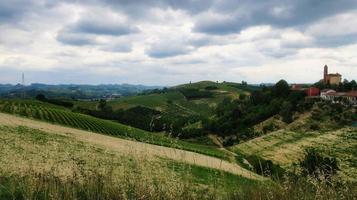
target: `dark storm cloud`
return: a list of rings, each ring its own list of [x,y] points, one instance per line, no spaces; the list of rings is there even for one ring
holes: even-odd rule
[[[67,45],[79,46],[90,45],[96,44],[96,43],[93,37],[92,39],[91,37],[78,34],[68,32],[65,30],[61,30],[57,35],[56,39],[60,42]]]
[[[197,13],[205,11],[210,8],[213,4],[214,0],[106,0],[102,1],[94,1],[98,3],[103,3],[111,7],[115,7],[124,10],[126,10],[128,14],[132,14],[143,15],[145,11],[151,8],[158,8],[165,9],[170,8],[176,10],[181,10],[186,11],[189,13]]]
[[[109,19],[97,19],[91,20],[85,19],[80,21],[76,24],[70,28],[72,32],[87,33],[101,35],[125,35],[133,33],[138,32],[138,29],[136,27],[129,25],[131,24],[126,24],[119,22],[111,22],[105,21]]]
[[[329,48],[333,47],[337,47],[349,44],[357,43],[357,34],[347,34],[349,35],[339,36],[321,36],[316,40],[315,45],[321,47],[329,47]]]
[[[202,32],[210,34],[226,34],[238,32],[246,27],[258,25],[269,25],[281,27],[294,27],[308,24],[315,21],[328,16],[354,9],[357,7],[357,1],[353,0],[298,0],[300,1],[292,0],[279,1],[277,0],[255,1],[241,0],[243,1],[227,0],[218,2],[212,7],[211,11],[218,16],[225,16],[222,18],[213,16],[210,18],[199,18],[195,24],[194,30],[198,32]]]
[[[153,44],[150,48],[145,51],[147,55],[148,55],[153,58],[162,58],[175,57],[175,56],[188,54],[191,50],[191,49],[184,45],[180,44],[175,45],[175,44],[166,43],[163,43],[159,44]]]
[[[12,1],[4,0],[0,0],[0,24],[5,23],[13,22],[18,19],[20,18],[26,13],[30,11],[35,8],[35,5],[33,1],[26,1],[16,0]]]
[[[188,54],[189,52],[183,49],[151,49],[146,51],[146,52],[150,57],[157,58],[161,58],[174,57],[180,55]]]

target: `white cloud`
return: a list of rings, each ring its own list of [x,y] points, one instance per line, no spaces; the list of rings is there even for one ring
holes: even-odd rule
[[[231,1],[214,1],[206,6],[189,3],[171,4],[163,0],[149,3],[145,2],[137,3],[133,1],[123,4],[93,1],[62,1],[58,3],[34,3],[26,9],[17,9],[15,5],[0,8],[7,11],[8,15],[1,16],[0,30],[0,73],[13,75],[24,71],[31,73],[32,81],[38,82],[109,83],[134,83],[170,85],[191,81],[207,80],[236,81],[247,80],[252,83],[271,82],[284,78],[291,82],[313,82],[320,79],[322,65],[329,64],[333,71],[338,71],[345,78],[351,79],[357,77],[357,59],[354,52],[357,52],[356,10],[346,9],[334,10],[330,16],[305,13],[312,19],[303,21],[302,9],[298,12],[295,3],[288,6],[270,1],[264,4],[245,1],[241,4]],[[266,7],[270,5],[266,15],[253,15]],[[2,79],[2,82],[8,81],[17,82],[19,77]],[[12,13],[23,13],[16,16]],[[53,80],[47,77],[52,75]]]

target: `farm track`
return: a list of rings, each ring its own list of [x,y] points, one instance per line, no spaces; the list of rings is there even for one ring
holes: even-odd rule
[[[248,178],[258,180],[264,180],[264,178],[250,171],[243,168],[236,164],[216,158],[192,152],[171,148],[134,141],[127,140],[82,130],[61,126],[48,123],[20,117],[8,114],[0,113],[0,125],[5,126],[25,126],[27,127],[41,130],[50,134],[56,134],[65,135],[77,139],[77,140],[100,146],[108,150],[115,151],[125,154],[138,154],[150,156],[156,156],[190,164],[216,169],[228,172]]]

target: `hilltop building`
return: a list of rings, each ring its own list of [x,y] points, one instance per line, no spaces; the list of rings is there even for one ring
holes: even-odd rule
[[[334,103],[347,103],[353,105],[357,105],[357,91],[343,92],[336,92],[335,90],[329,89],[324,89],[326,90],[322,90],[320,95],[321,99],[331,101]]]
[[[308,97],[318,97],[320,94],[320,89],[315,87],[303,87],[303,85],[299,84],[294,84],[291,86],[291,90],[294,91],[296,91],[305,92]]]
[[[323,80],[324,84],[337,85],[341,83],[342,78],[341,74],[337,73],[333,74],[328,74],[328,66],[326,65],[325,64],[324,69]]]

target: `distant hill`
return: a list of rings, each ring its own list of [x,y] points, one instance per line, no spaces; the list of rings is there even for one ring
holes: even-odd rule
[[[105,116],[111,120],[117,120],[122,123],[149,131],[164,131],[173,135],[180,134],[180,137],[185,138],[197,137],[205,135],[202,131],[201,122],[209,118],[214,115],[216,106],[227,98],[234,99],[238,99],[242,94],[249,95],[251,91],[258,87],[245,84],[225,82],[220,83],[209,81],[200,81],[202,82],[190,83],[167,88],[150,90],[137,95],[130,96],[108,101],[107,104],[114,115],[108,115],[108,112],[94,116],[99,117]],[[81,112],[85,109],[85,113],[89,114],[98,109],[99,102],[93,101],[89,102],[79,101],[73,101],[74,106]],[[110,117],[115,116],[115,118]]]
[[[20,84],[15,85],[7,84],[0,84],[0,97],[11,98],[21,97],[24,91],[27,98],[31,98],[41,93],[45,95],[50,98],[63,98],[86,99],[90,99],[109,98],[113,97],[134,95],[142,92],[148,90],[159,89],[163,87],[159,86],[148,86],[142,85],[120,84],[114,84],[92,85],[68,84],[51,85],[38,83],[34,83],[23,88]]]

